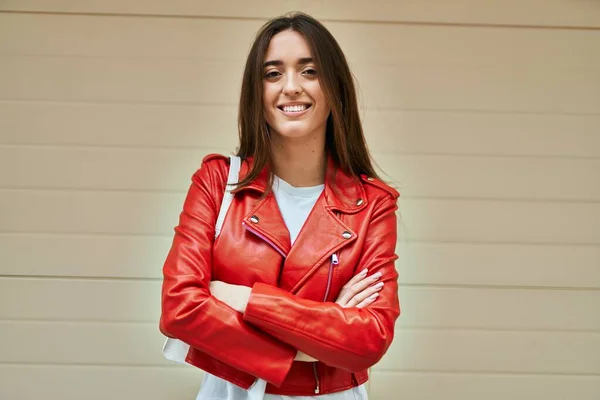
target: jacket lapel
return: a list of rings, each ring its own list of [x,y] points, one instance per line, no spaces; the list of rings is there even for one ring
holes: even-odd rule
[[[360,181],[348,176],[336,167],[333,161],[329,156],[326,173],[325,187],[303,226],[293,246],[290,245],[290,238],[273,193],[268,193],[243,220],[248,230],[267,242],[286,258],[278,286],[293,293],[297,292],[306,280],[320,268],[328,268],[333,254],[357,240],[357,234],[343,222],[343,215],[357,213],[367,205],[366,195]],[[242,190],[250,189],[264,193],[268,182],[268,171],[266,167],[260,175]],[[242,166],[241,177],[249,170],[252,160],[248,159]]]
[[[245,216],[243,222],[247,229],[276,249],[283,257],[287,257],[291,247],[289,232],[282,217],[277,204],[275,197],[271,191],[264,199],[260,200],[250,213]]]
[[[333,254],[345,246],[356,240],[357,235],[338,218],[330,208],[322,195],[318,200],[302,228],[285,262],[283,272],[279,286],[293,293],[300,289],[305,281],[320,268],[328,268]]]

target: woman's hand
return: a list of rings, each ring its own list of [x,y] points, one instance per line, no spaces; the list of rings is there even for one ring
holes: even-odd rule
[[[367,270],[364,270],[352,278],[342,289],[335,303],[340,305],[344,308],[348,308],[353,307],[362,308],[366,307],[375,301],[379,294],[377,293],[384,287],[382,282],[375,284],[381,276],[380,272],[372,275],[372,276],[367,277]],[[299,351],[298,352],[295,359],[296,361],[311,362],[315,362],[319,360]]]
[[[381,276],[381,273],[377,273],[367,277],[367,270],[365,269],[351,279],[342,289],[335,303],[345,308],[355,307],[360,308],[364,308],[373,303],[379,295],[379,291],[383,288],[383,282],[376,283]]]
[[[352,278],[342,289],[335,303],[345,308],[353,307],[362,308],[366,307],[375,301],[378,296],[378,292],[384,287],[382,282],[375,284],[381,276],[380,272],[368,277],[367,276],[367,270],[364,270]],[[219,300],[227,304],[240,313],[244,312],[250,296],[251,288],[244,286],[230,284],[220,281],[211,281],[209,288],[211,294]],[[316,362],[318,360],[298,350],[295,360],[305,362]]]
[[[230,284],[220,281],[211,281],[209,285],[209,290],[212,296],[225,303],[240,313],[244,312],[251,292],[251,288],[244,286]],[[312,357],[311,357],[304,353],[298,351],[295,358],[296,361],[309,362],[314,362],[319,361]]]
[[[375,284],[382,274],[378,273],[368,277],[366,269],[353,277],[342,289],[335,303],[345,308],[355,307],[360,308],[366,307],[375,301],[379,294],[377,293],[384,287],[382,282]],[[227,304],[239,312],[244,312],[250,296],[251,291],[251,287],[230,284],[220,281],[211,281],[209,288],[211,294],[219,300]]]
[[[212,296],[225,303],[240,313],[244,313],[245,310],[250,297],[251,289],[250,287],[230,284],[220,281],[211,281],[209,285],[209,290]]]

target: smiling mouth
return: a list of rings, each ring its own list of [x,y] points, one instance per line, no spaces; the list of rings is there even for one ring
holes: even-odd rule
[[[280,106],[277,107],[281,110],[287,113],[299,113],[304,111],[311,107],[311,104],[303,104],[301,105]]]

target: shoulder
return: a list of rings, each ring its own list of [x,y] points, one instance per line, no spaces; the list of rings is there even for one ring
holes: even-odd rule
[[[207,155],[202,159],[202,167],[206,166],[209,167],[227,166],[229,163],[229,157],[221,154],[216,153],[212,153]]]
[[[205,156],[202,160],[200,167],[196,171],[193,178],[203,180],[205,184],[210,182],[221,186],[221,182],[226,182],[229,168],[229,157],[224,155],[213,153]]]
[[[360,179],[367,194],[375,198],[381,198],[390,197],[395,200],[401,195],[396,189],[377,178],[372,177],[362,174],[361,173]]]
[[[212,153],[205,156],[202,161],[201,165],[201,169],[203,168],[212,170],[223,171],[227,172],[229,165],[230,160],[229,156],[224,155],[215,153]]]

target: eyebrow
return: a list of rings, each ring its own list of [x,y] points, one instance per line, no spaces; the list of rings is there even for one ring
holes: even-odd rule
[[[269,66],[280,66],[284,63],[280,60],[271,60],[265,62],[264,65],[265,68]],[[306,57],[304,58],[299,58],[297,64],[302,65],[308,64],[313,62],[313,58],[311,57]]]

